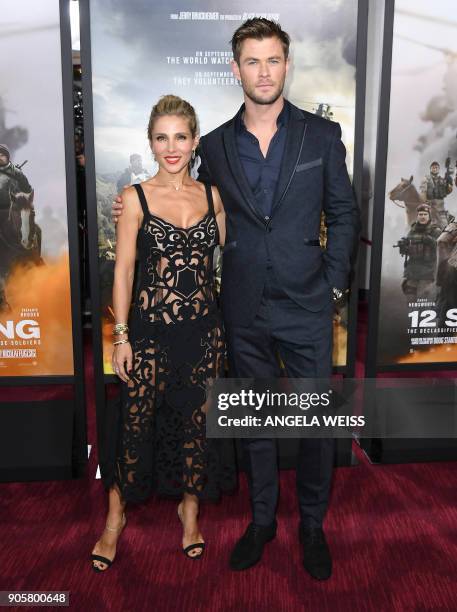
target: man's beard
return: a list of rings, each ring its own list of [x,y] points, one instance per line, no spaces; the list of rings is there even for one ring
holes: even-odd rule
[[[277,89],[267,98],[258,97],[255,93],[255,89],[251,90],[245,89],[243,86],[243,91],[248,98],[255,103],[261,105],[270,105],[274,103],[282,95],[285,81],[283,81]]]

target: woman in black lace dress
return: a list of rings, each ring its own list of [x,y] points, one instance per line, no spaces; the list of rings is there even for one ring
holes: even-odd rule
[[[91,556],[95,571],[107,570],[114,558],[117,540],[125,524],[125,503],[143,501],[154,493],[179,499],[178,514],[183,526],[183,550],[189,558],[200,558],[204,550],[204,541],[197,522],[199,500],[218,499],[221,493],[233,489],[235,481],[233,450],[228,441],[205,439],[206,381],[223,373],[225,352],[221,317],[216,303],[213,273],[213,256],[215,247],[224,240],[225,226],[223,206],[216,188],[193,181],[188,170],[198,142],[196,117],[192,106],[176,96],[164,96],[153,108],[148,127],[148,136],[159,170],[156,176],[141,184],[128,188],[123,194],[124,212],[118,224],[113,302],[116,321],[113,368],[122,381],[121,414],[112,480],[109,484],[109,508],[106,527]],[[138,246],[141,273],[128,328],[127,321],[131,300],[136,250]]]

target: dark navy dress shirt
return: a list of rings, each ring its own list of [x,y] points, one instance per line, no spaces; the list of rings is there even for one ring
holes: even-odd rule
[[[236,127],[236,141],[239,158],[249,184],[254,195],[259,209],[266,220],[270,217],[279,177],[281,164],[284,152],[287,131],[288,117],[289,112],[286,103],[277,119],[277,130],[270,142],[266,157],[263,156],[258,139],[248,131],[240,113]]]

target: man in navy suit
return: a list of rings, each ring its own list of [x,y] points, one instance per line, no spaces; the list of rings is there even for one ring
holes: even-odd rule
[[[332,374],[333,299],[339,299],[348,287],[351,259],[359,229],[359,214],[345,164],[345,150],[339,125],[295,107],[282,96],[289,65],[289,37],[277,23],[259,17],[245,22],[232,36],[233,72],[240,81],[244,92],[244,103],[234,118],[201,138],[199,180],[217,185],[226,211],[226,241],[223,254],[221,301],[227,337],[231,376],[241,378],[273,378],[279,375],[279,356],[290,378],[327,378]],[[334,441],[330,439],[301,439],[299,447],[296,476],[300,516],[299,537],[303,550],[303,566],[314,578],[322,580],[330,577],[332,569],[331,557],[322,526],[327,507],[334,459]],[[248,475],[253,519],[231,554],[230,565],[233,570],[247,569],[259,561],[266,543],[275,537],[278,482],[276,441],[268,439],[242,440],[249,466]],[[325,214],[327,230],[326,250],[320,248],[319,237],[322,210]]]
[[[234,75],[241,81],[245,101],[234,118],[200,139],[202,162],[199,178],[218,186],[226,213],[226,240],[223,256],[221,300],[226,330],[231,376],[241,378],[270,378],[279,375],[278,355],[282,361],[289,377],[328,378],[332,371],[333,299],[339,299],[348,286],[351,260],[359,228],[359,214],[345,164],[345,149],[340,139],[341,131],[338,124],[301,110],[283,98],[283,89],[289,66],[289,36],[275,23],[260,17],[246,21],[232,37]],[[303,548],[305,569],[318,580],[331,576],[331,558],[322,527],[327,506],[334,458],[334,441],[327,439],[301,439],[296,474],[300,516],[299,534]],[[242,441],[249,465],[249,480],[253,519],[246,532],[236,545],[230,560],[231,569],[245,569],[260,561],[264,545],[276,535],[275,513],[278,495],[276,444],[274,440],[255,439]],[[322,251],[319,241],[320,221],[323,210],[327,227],[327,247]]]

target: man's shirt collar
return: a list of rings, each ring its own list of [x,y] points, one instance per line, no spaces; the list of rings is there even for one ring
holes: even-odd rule
[[[289,108],[288,102],[284,99],[283,107],[277,118],[276,124],[278,129],[282,127],[287,127],[288,122],[290,113]],[[243,118],[245,110],[245,104],[243,103],[238,114],[236,124],[236,129],[238,133],[243,133],[241,132],[247,131]]]

